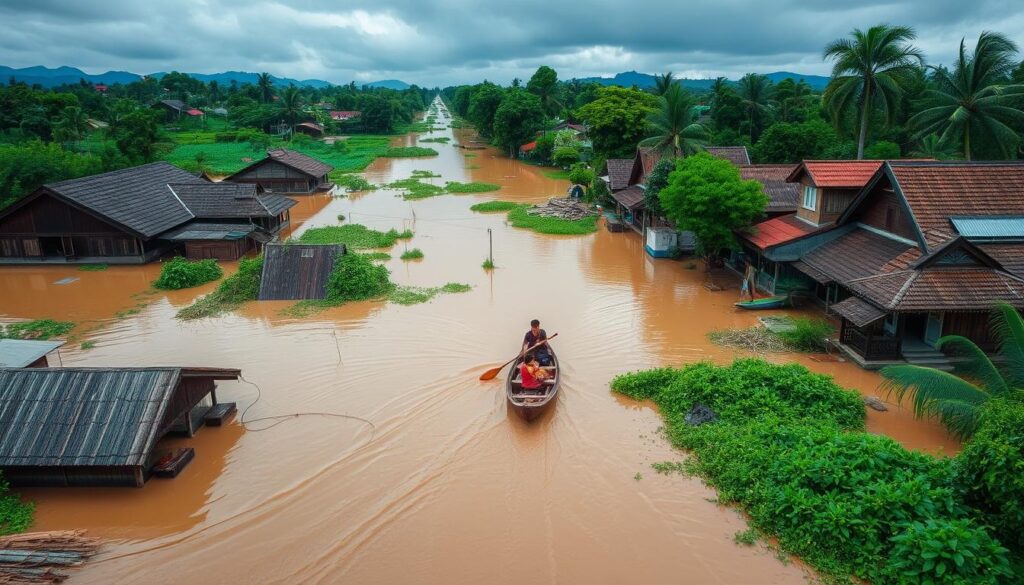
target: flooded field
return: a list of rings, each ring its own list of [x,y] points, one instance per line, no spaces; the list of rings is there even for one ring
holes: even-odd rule
[[[221,384],[217,397],[238,402],[252,424],[203,429],[187,443],[196,449],[195,461],[175,480],[152,479],[143,489],[33,489],[22,492],[37,503],[37,529],[82,528],[109,541],[100,557],[75,574],[72,583],[272,583],[447,584],[458,583],[805,583],[804,569],[763,548],[737,546],[732,536],[746,525],[737,511],[714,504],[715,493],[696,480],[653,473],[650,463],[683,458],[660,434],[661,418],[651,407],[610,394],[608,381],[622,371],[708,359],[725,362],[741,354],[706,342],[709,330],[753,325],[758,315],[734,310],[737,291],[710,292],[703,287],[704,272],[683,262],[650,259],[633,232],[554,237],[508,227],[503,214],[475,214],[469,205],[494,198],[531,202],[562,195],[568,185],[490,149],[470,151],[454,147],[470,132],[445,130],[431,135],[453,137],[452,144],[430,143],[441,155],[425,159],[379,159],[365,174],[370,183],[383,184],[425,169],[443,176],[429,181],[485,181],[502,185],[501,191],[479,195],[449,195],[409,202],[386,189],[347,197],[303,196],[292,211],[293,231],[336,223],[338,214],[375,229],[412,228],[416,237],[396,246],[387,265],[399,285],[437,286],[450,281],[472,284],[470,293],[440,296],[426,305],[402,306],[377,302],[354,303],[301,319],[283,316],[284,302],[251,303],[235,314],[210,320],[180,323],[173,314],[216,285],[171,293],[147,293],[159,267],[114,267],[98,273],[66,268],[0,268],[0,317],[72,319],[86,333],[60,353],[64,366],[196,365],[241,368],[245,381]],[[507,413],[502,382],[478,382],[479,373],[513,356],[531,317],[552,333],[563,368],[562,394],[552,415],[529,427]],[[913,420],[911,413],[893,408],[887,414],[869,411],[869,430],[891,436],[912,449],[951,453],[958,447],[938,425]],[[879,377],[848,363],[819,362],[802,355],[774,354],[774,361],[797,361],[865,394],[878,394]],[[496,271],[480,269],[488,251],[488,229],[492,229]],[[422,249],[425,259],[407,263],[397,257],[405,247]],[[285,419],[254,420],[293,413],[314,413]],[[95,341],[94,349],[81,350],[83,340]],[[397,141],[414,146],[412,134]]]

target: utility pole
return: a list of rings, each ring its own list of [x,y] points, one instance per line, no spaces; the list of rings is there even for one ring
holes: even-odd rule
[[[493,245],[492,228],[487,229],[489,240],[489,261],[493,266]]]

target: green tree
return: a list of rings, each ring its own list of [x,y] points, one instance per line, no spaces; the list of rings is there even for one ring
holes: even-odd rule
[[[139,164],[153,161],[156,157],[158,150],[158,142],[160,130],[159,121],[162,117],[161,113],[155,110],[139,109],[124,116],[114,138],[118,148],[126,158],[135,164]]]
[[[571,165],[571,166],[568,178],[571,183],[575,185],[581,185],[588,186],[595,180],[595,174],[593,170],[587,167],[585,163],[578,162]]]
[[[629,156],[634,150],[639,141],[645,137],[647,130],[647,114],[657,108],[657,98],[649,93],[634,89],[611,86],[597,89],[598,98],[580,108],[578,114],[586,124],[595,152],[602,156]]]
[[[923,63],[923,53],[909,43],[917,37],[911,27],[879,24],[865,31],[854,29],[850,38],[836,40],[824,48],[824,58],[835,60],[832,72],[832,78],[823,95],[823,105],[830,114],[836,129],[840,132],[844,118],[852,115],[859,125],[857,159],[863,159],[869,124],[875,110],[880,109],[887,125],[892,123],[905,86],[911,81],[915,70]]]
[[[704,126],[696,122],[698,116],[694,107],[695,101],[690,93],[677,84],[673,84],[658,99],[657,108],[648,114],[647,121],[649,131],[652,135],[639,143],[642,146],[652,147],[663,155],[673,157],[684,156],[698,152],[709,136]]]
[[[664,96],[671,88],[677,84],[677,81],[674,76],[673,72],[670,71],[663,74],[655,76],[654,94],[660,96]]]
[[[53,126],[54,136],[58,141],[65,142],[79,140],[84,137],[88,129],[88,115],[82,108],[74,106],[68,106],[62,110],[58,119]]]
[[[278,114],[289,124],[294,136],[295,126],[303,113],[302,107],[303,103],[302,96],[298,87],[290,86],[281,93],[278,105]]]
[[[874,143],[865,149],[865,155],[868,159],[885,160],[898,159],[902,155],[901,150],[899,145],[891,141],[882,140]]]
[[[80,177],[101,172],[104,168],[100,158],[91,154],[79,154],[65,150],[55,143],[44,143],[36,139],[25,144],[13,145],[0,144],[0,208],[6,207],[45,183]]]
[[[776,84],[774,96],[775,100],[778,105],[778,111],[779,119],[784,122],[804,121],[806,114],[812,93],[810,86],[802,79],[798,83],[789,77]]]
[[[745,112],[742,99],[732,87],[725,85],[714,95],[711,113],[711,117],[717,131],[732,130],[738,133],[745,118]]]
[[[545,117],[540,98],[522,89],[511,89],[505,93],[494,115],[493,128],[493,136],[495,141],[509,152],[510,157],[514,157],[520,146],[530,141],[541,127]]]
[[[561,168],[567,168],[580,161],[580,154],[578,150],[572,147],[565,146],[567,147],[560,147],[555,149],[552,155],[552,160],[555,165]]]
[[[258,75],[257,86],[260,99],[263,103],[268,103],[272,101],[274,93],[273,90],[273,81],[271,78],[269,73],[263,72]]]
[[[526,88],[529,92],[537,96],[540,100],[544,112],[548,115],[553,115],[559,111],[561,105],[557,95],[558,87],[556,71],[550,67],[546,66],[540,66],[527,83]]]
[[[776,123],[767,128],[751,151],[754,159],[759,163],[797,163],[803,160],[826,158],[826,152],[835,146],[840,140],[831,126],[820,120],[813,120],[803,123]]]
[[[706,152],[682,159],[677,159],[676,168],[669,176],[668,185],[661,190],[659,195],[665,215],[681,230],[692,231],[703,254],[710,258],[716,257],[721,250],[735,248],[737,244],[734,232],[750,227],[755,221],[763,216],[768,200],[759,181],[741,179],[739,169],[728,161],[714,157]]]
[[[772,83],[767,76],[753,73],[748,73],[741,78],[738,85],[738,91],[747,119],[749,138],[752,144],[757,141],[764,127],[766,119],[771,109],[771,102],[773,91]]]
[[[648,211],[657,216],[664,216],[665,214],[661,204],[660,193],[668,184],[670,174],[675,170],[676,163],[674,158],[662,158],[655,165],[647,177],[644,193],[644,200]]]
[[[929,158],[939,160],[948,160],[958,158],[958,153],[948,145],[943,143],[939,134],[931,134],[918,140],[917,146],[909,153],[912,158]]]
[[[505,91],[501,87],[486,81],[475,86],[467,116],[480,134],[486,137],[493,137],[494,130],[493,126],[496,113],[503,100]]]
[[[917,417],[937,417],[956,437],[967,438],[972,436],[981,422],[980,414],[984,405],[995,398],[1009,398],[1024,399],[1024,319],[1010,304],[1000,303],[995,310],[992,326],[998,342],[999,365],[972,341],[964,337],[956,335],[941,337],[935,347],[961,358],[954,362],[953,372],[912,365],[887,366],[880,373],[886,378],[885,387],[901,400],[910,397]]]
[[[915,138],[920,138],[939,132],[942,141],[959,147],[967,160],[971,160],[981,145],[993,146],[1005,158],[1013,158],[1021,138],[1014,128],[1024,127],[1024,113],[1020,109],[1024,93],[1024,85],[1008,83],[1015,64],[1016,45],[1004,36],[997,33],[985,32],[980,35],[973,53],[967,54],[963,39],[952,71],[937,67],[929,67],[933,72],[933,88],[926,90],[921,110],[909,122],[916,129]]]

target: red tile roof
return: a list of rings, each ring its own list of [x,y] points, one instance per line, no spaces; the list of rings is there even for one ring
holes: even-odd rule
[[[532,141],[521,146],[519,150],[524,153],[529,152],[535,149],[537,145],[536,141]]]
[[[750,233],[742,234],[743,238],[761,250],[792,241],[815,232],[821,229],[799,219],[794,215],[787,215],[768,220],[755,225],[751,229]]]
[[[335,111],[331,110],[329,114],[332,120],[339,121],[343,121],[355,118],[361,115],[361,111]]]
[[[805,161],[796,167],[787,179],[792,182],[797,182],[804,172],[808,173],[817,187],[846,188],[864,188],[885,161],[878,160],[830,160],[828,161]]]
[[[191,116],[203,116],[204,112],[198,109],[192,108],[186,111],[187,114]]]

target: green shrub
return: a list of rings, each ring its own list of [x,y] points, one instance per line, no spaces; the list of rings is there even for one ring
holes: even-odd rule
[[[576,163],[580,160],[580,155],[578,150],[572,147],[563,146],[565,147],[556,148],[553,153],[552,160],[556,166],[565,168]]]
[[[190,320],[215,316],[234,309],[247,301],[256,300],[259,292],[263,260],[263,255],[252,258],[242,259],[239,263],[238,271],[220,283],[214,291],[178,312],[176,317],[185,320]]]
[[[375,190],[377,187],[368,182],[366,179],[358,175],[349,173],[339,173],[332,171],[329,175],[329,179],[337,185],[345,188],[346,190],[355,192],[364,191]]]
[[[0,474],[0,536],[24,531],[33,523],[34,504],[24,502],[15,494],[10,492],[8,484]]]
[[[950,520],[929,519],[924,522],[915,522],[908,524],[903,532],[891,538],[894,544],[891,560],[892,579],[896,582],[912,584],[998,584],[1013,576],[1006,556],[1007,550],[991,537],[984,528],[971,526],[971,521],[966,519]]]
[[[413,178],[403,179],[387,184],[387,188],[405,191],[403,198],[407,200],[417,200],[445,194],[444,188],[427,183],[422,182],[419,178],[414,176]]]
[[[423,252],[418,248],[414,248],[406,251],[401,254],[400,259],[404,261],[422,259],[424,256]]]
[[[794,318],[794,329],[787,331],[781,331],[777,334],[790,346],[800,351],[816,352],[825,350],[825,340],[835,333],[835,329],[829,322],[822,319],[802,318]]]
[[[386,232],[382,232],[370,229],[360,224],[349,224],[341,226],[327,226],[308,229],[298,238],[298,242],[313,244],[336,244],[341,243],[353,249],[380,248],[385,248],[393,246],[397,240],[412,236],[412,232],[407,231],[400,233],[393,229]]]
[[[572,165],[568,177],[569,181],[574,184],[581,185],[589,185],[595,180],[595,173],[583,163],[577,163]]]
[[[223,132],[219,132],[215,133],[214,137],[214,141],[219,143],[234,142],[238,141],[238,132],[230,131]]]
[[[362,300],[380,297],[392,290],[393,286],[389,279],[390,273],[384,266],[376,264],[368,258],[359,254],[344,254],[339,256],[329,277],[327,285],[327,300],[332,303],[343,303],[349,301]]]
[[[41,319],[25,322],[8,324],[6,327],[0,325],[0,338],[19,339],[27,339],[46,340],[55,337],[63,336],[70,332],[75,326],[74,322],[57,321],[50,319]]]
[[[495,266],[493,262],[490,258],[488,258],[484,260],[482,264],[482,268],[486,270],[492,270],[496,267]]]
[[[175,290],[194,287],[222,278],[223,272],[216,260],[211,259],[196,261],[189,261],[179,255],[162,264],[160,277],[152,283],[154,287],[166,290]]]
[[[455,182],[446,182],[445,190],[451,193],[480,193],[500,190],[501,186],[496,184],[481,182],[471,182],[467,183]]]
[[[957,482],[966,504],[975,510],[984,523],[993,526],[1000,541],[1020,555],[1024,555],[1024,460],[1024,402],[1004,399],[991,401],[984,409],[979,429],[955,460]]]
[[[472,205],[469,210],[483,213],[502,212],[507,212],[519,206],[521,204],[509,201],[490,201]]]

